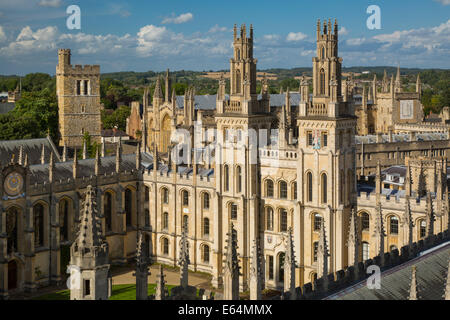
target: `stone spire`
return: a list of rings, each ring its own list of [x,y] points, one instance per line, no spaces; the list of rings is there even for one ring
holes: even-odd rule
[[[398,65],[396,77],[395,82],[395,91],[397,92],[401,92],[401,83],[400,70],[400,66]]]
[[[290,300],[296,300],[295,273],[296,266],[295,257],[294,247],[292,233],[292,228],[289,228],[289,230],[286,241],[285,257],[284,262],[284,293],[289,292]]]
[[[20,145],[19,150],[18,163],[19,165],[23,165],[23,147],[24,146]]]
[[[29,163],[28,156],[28,154],[25,154],[25,158],[23,166],[26,167],[28,167]]]
[[[54,165],[55,167],[53,153],[50,154],[49,167],[49,183],[51,183],[53,182],[54,170]]]
[[[380,256],[382,267],[384,263],[384,242],[385,232],[383,223],[382,210],[381,202],[380,201],[377,205],[375,218],[375,222],[374,231],[372,235],[374,239],[375,248],[376,248],[375,252]]]
[[[73,178],[76,179],[77,177],[78,161],[77,149],[75,149],[74,152],[74,156],[72,168],[73,172]]]
[[[223,275],[224,296],[224,300],[239,300],[239,269],[240,269],[238,260],[236,232],[234,228],[233,223],[230,223],[229,230],[227,234],[227,238],[226,242],[227,244],[225,248],[226,251],[225,256]]]
[[[163,98],[162,93],[160,81],[159,75],[158,78],[157,78],[155,87],[154,91],[153,98],[157,98],[161,99]]]
[[[109,263],[108,259],[109,249],[107,241],[103,238],[101,220],[98,216],[96,198],[96,191],[92,186],[88,186],[86,191],[82,209],[80,213],[80,221],[79,228],[76,239],[71,247],[70,271],[75,270],[80,273],[78,277],[74,277],[71,284],[75,286],[71,290],[71,300],[107,300],[110,294],[109,267]]]
[[[83,142],[83,148],[82,159],[86,159],[87,157],[87,144],[85,139]]]
[[[41,164],[45,164],[45,148],[44,144],[42,144],[41,153],[41,157],[40,161],[41,159]]]
[[[101,145],[101,156],[104,157],[106,156],[106,144],[104,140]]]
[[[422,86],[420,76],[420,72],[417,77],[416,84],[416,93],[420,93],[418,94],[420,95],[422,91]]]
[[[66,162],[67,160],[67,148],[65,144],[64,144],[63,148],[62,161],[62,162]]]
[[[388,81],[387,74],[386,70],[384,70],[384,74],[382,82],[382,89],[383,93],[389,92],[388,91]]]
[[[412,194],[411,175],[411,171],[409,161],[406,170],[406,175],[404,184],[405,186],[405,192],[408,197],[410,197]]]
[[[181,237],[179,253],[179,257],[178,264],[180,267],[180,285],[183,289],[187,289],[188,285],[188,267],[190,263],[189,254],[189,245],[187,237],[187,225],[184,225]]]
[[[329,253],[327,243],[326,235],[325,222],[324,218],[322,218],[319,241],[318,245],[317,256],[317,279],[322,278],[326,279],[328,275],[328,261]]]
[[[141,166],[141,156],[140,143],[137,144],[136,153],[136,170],[140,170]]]
[[[355,209],[353,207],[350,215],[350,219],[349,234],[347,242],[348,252],[348,264],[349,266],[353,266],[357,265],[358,261],[359,245],[358,233],[358,229]],[[355,271],[357,270],[356,268]]]
[[[166,282],[165,280],[165,276],[163,272],[163,266],[161,263],[159,270],[159,274],[157,274],[156,285],[155,300],[166,300],[167,296],[167,291],[165,286]]]
[[[165,83],[165,102],[169,102],[169,96],[171,92],[171,84],[169,72],[169,70],[168,68],[166,72]]]
[[[381,165],[379,160],[377,161],[376,178],[376,193],[377,195],[381,194],[382,190],[382,186],[381,177],[382,176],[381,171]]]
[[[446,300],[450,300],[450,260],[449,260],[447,272],[447,278],[446,285],[444,293],[444,299]]]
[[[148,276],[150,275],[149,268],[149,260],[147,254],[148,251],[144,242],[143,241],[143,236],[141,231],[139,231],[138,236],[136,256],[136,270],[134,274],[136,278],[136,300],[148,300]]]
[[[410,252],[412,250],[413,238],[413,226],[414,226],[410,205],[410,200],[408,195],[406,195],[405,200],[405,201],[404,222],[406,226],[408,231],[406,235],[409,248]]]
[[[116,173],[120,173],[121,168],[122,156],[122,145],[121,138],[119,138],[119,142],[117,143],[116,152]]]
[[[95,165],[94,172],[96,176],[100,175],[101,161],[100,152],[100,148],[98,147],[96,148],[96,152]]]
[[[426,204],[427,224],[427,237],[429,237],[433,236],[434,232],[434,216],[433,205],[431,196],[431,192],[428,192],[426,198]]]
[[[375,73],[374,76],[372,83],[372,98],[373,104],[376,104],[377,98],[377,77]]]
[[[418,289],[416,275],[416,266],[414,266],[412,267],[412,271],[411,282],[410,287],[408,300],[417,300],[419,299],[418,294]]]
[[[251,261],[250,270],[250,300],[261,300],[262,283],[261,282],[261,263],[260,258],[261,254],[258,240],[254,239],[253,241]]]

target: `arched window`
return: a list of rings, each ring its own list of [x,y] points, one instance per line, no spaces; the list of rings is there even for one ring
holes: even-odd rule
[[[292,184],[292,200],[297,200],[297,184],[298,183],[294,182]]]
[[[325,93],[325,73],[324,69],[321,69],[320,72],[320,85],[319,94],[324,95]]]
[[[266,207],[266,230],[269,231],[273,231],[274,215],[273,209],[270,207]]]
[[[421,239],[426,237],[426,221],[424,220],[420,220],[419,227],[420,228],[419,233],[419,238]]]
[[[272,180],[268,179],[265,184],[266,184],[266,197],[273,197],[274,195],[274,185]]]
[[[395,216],[391,216],[390,219],[390,234],[397,235],[398,233],[398,218]]]
[[[210,207],[210,198],[209,193],[203,193],[203,209],[208,210]]]
[[[320,231],[322,223],[322,216],[321,218],[320,214],[316,213],[314,215],[314,219],[313,223],[314,231]]]
[[[237,94],[241,93],[241,74],[239,69],[237,70],[236,71],[235,81],[236,83],[236,92]]]
[[[281,209],[279,210],[280,216],[280,232],[286,232],[287,230],[288,220],[287,213],[286,209]]]
[[[369,230],[370,226],[370,218],[368,213],[364,212],[362,213],[361,214],[361,228],[364,232],[365,231]]]
[[[112,195],[110,192],[106,192],[105,194],[104,201],[104,206],[105,224],[106,230],[107,232],[112,231]]]
[[[237,191],[239,194],[242,190],[242,170],[240,166],[237,166],[236,171],[236,179]]]
[[[149,206],[147,205],[149,205],[150,193],[150,188],[147,186],[145,186],[145,199],[144,197],[145,201],[145,205]]]
[[[325,57],[325,48],[323,45],[321,48],[321,59],[324,59]]]
[[[282,282],[284,281],[284,267],[285,253],[283,252],[279,254],[278,259],[278,269],[279,281]]]
[[[189,204],[189,195],[188,191],[184,190],[182,192],[182,205],[184,206],[188,206]]]
[[[169,202],[169,190],[167,188],[163,188],[162,191],[162,196],[163,200],[162,198],[164,204],[168,204]]]
[[[284,181],[280,181],[279,184],[279,198],[283,199],[287,199],[287,183]]]
[[[35,231],[35,247],[40,247],[44,246],[44,208],[42,204],[36,204],[33,208],[34,223]]]
[[[313,200],[313,183],[312,174],[313,173],[309,172],[307,174],[307,200],[308,202],[312,202]]]
[[[168,212],[164,212],[163,215],[163,230],[168,230],[169,224],[169,216]]]
[[[238,208],[236,204],[231,204],[230,207],[230,217],[232,220],[236,220],[237,218],[238,212],[237,214]]]
[[[204,218],[203,221],[203,235],[205,236],[209,236],[210,232],[210,223],[209,218]]]
[[[169,253],[169,240],[167,238],[163,238],[162,243],[162,251],[164,255],[168,255]]]
[[[362,258],[363,262],[369,259],[369,243],[365,242],[363,242],[362,245]]]
[[[131,227],[132,225],[132,192],[130,189],[126,189],[125,192],[125,203],[126,221],[126,225],[127,227]]]
[[[6,222],[7,244],[7,253],[10,254],[17,251],[18,239],[18,221],[19,211],[14,207],[10,208],[6,211]]]
[[[328,202],[327,195],[327,174],[323,173],[321,177],[321,187],[322,193],[321,191],[322,197],[322,203],[326,203]]]
[[[145,214],[144,219],[145,227],[149,227],[150,225],[150,213],[149,209],[145,209],[144,212],[144,216]]]
[[[225,191],[229,191],[229,169],[228,165],[225,165],[224,168],[224,189]]]
[[[210,259],[210,250],[208,245],[204,245],[203,248],[203,262],[205,263],[209,263]]]
[[[313,243],[313,262],[317,262],[318,258],[318,244],[319,244],[317,241]]]
[[[186,232],[188,232],[189,228],[189,219],[188,215],[184,215],[183,218],[183,231],[185,228]]]
[[[60,242],[64,242],[69,240],[69,236],[68,231],[69,231],[68,224],[68,220],[69,210],[68,212],[69,206],[68,201],[64,199],[62,199],[59,203],[59,214],[60,234]]]

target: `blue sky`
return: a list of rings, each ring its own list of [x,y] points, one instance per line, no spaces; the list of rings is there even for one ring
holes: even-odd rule
[[[265,1],[203,1],[169,0],[165,1],[71,0],[0,0],[0,74],[25,74],[31,72],[45,72],[54,74],[58,48],[72,48],[72,64],[101,64],[102,72],[123,71],[161,71],[167,68],[178,70],[213,70],[229,68],[229,59],[231,55],[232,28],[234,24],[253,23],[255,31],[255,56],[258,60],[258,68],[276,68],[309,67],[314,54],[316,20],[327,18],[337,18],[341,29],[339,49],[344,66],[355,66],[400,65],[406,67],[429,67],[450,68],[450,0],[377,0]],[[74,3],[81,8],[81,30],[69,30],[66,26],[66,8]],[[369,30],[365,24],[369,15],[365,12],[369,5],[378,5],[381,10],[381,30]]]

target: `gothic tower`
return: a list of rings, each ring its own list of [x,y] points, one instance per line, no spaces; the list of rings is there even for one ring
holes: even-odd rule
[[[297,123],[299,131],[297,182],[299,189],[298,203],[294,217],[294,237],[296,245],[296,256],[300,258],[299,265],[304,267],[299,268],[299,277],[303,277],[304,282],[313,281],[309,277],[317,272],[317,249],[319,242],[320,223],[324,223],[329,246],[328,271],[333,273],[347,265],[347,252],[344,241],[347,237],[351,207],[356,203],[355,192],[356,188],[355,167],[355,142],[354,138],[357,120],[349,103],[345,102],[341,94],[341,67],[342,59],[338,55],[338,25],[336,20],[332,26],[331,20],[325,21],[322,29],[320,19],[317,24],[317,56],[313,58],[313,96],[311,102],[308,95],[307,84],[303,82],[301,86],[301,98]]]
[[[92,142],[100,143],[101,139],[101,116],[100,89],[100,65],[87,65],[83,66],[79,65],[71,66],[71,53],[70,49],[58,49],[58,64],[56,68],[56,87],[58,100],[59,116],[59,121],[60,145],[70,147],[81,147],[83,142],[83,137],[86,132],[91,136]]]

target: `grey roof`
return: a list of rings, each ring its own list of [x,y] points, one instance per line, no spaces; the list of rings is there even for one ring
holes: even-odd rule
[[[73,161],[69,161],[67,162],[59,162],[55,163],[53,172],[54,176],[54,181],[73,179]],[[48,184],[49,170],[49,163],[29,166],[31,174],[30,179],[31,184],[47,182]],[[95,158],[88,159],[82,159],[78,160],[77,171],[77,177],[89,177],[95,175]],[[109,174],[116,171],[115,167],[116,159],[115,155],[101,158],[100,175]],[[136,168],[136,154],[123,154],[122,156],[121,171],[125,171],[130,172]],[[144,163],[152,163],[152,157],[147,153],[141,153],[141,163],[144,167]]]
[[[195,95],[195,109],[200,110],[216,110],[216,99],[217,95]],[[278,107],[284,105],[286,97],[286,94],[270,94],[270,107]],[[297,92],[290,92],[290,102],[291,106],[298,106],[300,101],[301,95]],[[184,96],[176,96],[177,106],[180,110],[184,108]],[[225,95],[225,99],[229,99],[229,95]],[[261,99],[262,95],[258,95],[258,99]]]
[[[28,165],[41,164],[42,145],[44,145],[45,151],[45,162],[48,163],[50,158],[50,154],[53,153],[54,158],[55,162],[60,162],[60,156],[55,146],[49,137],[46,138],[30,139],[18,140],[0,141],[0,165],[3,166],[7,165],[10,161],[14,153],[15,157],[15,161],[17,161],[19,157],[19,150],[21,145],[23,148],[23,156],[25,160],[25,154],[29,155],[28,156]]]
[[[450,241],[432,250],[429,250],[418,257],[400,265],[382,272],[381,277],[381,289],[370,290],[367,286],[365,280],[353,286],[343,290],[327,298],[334,300],[408,300],[409,292],[411,282],[412,266],[416,266],[417,270],[416,276],[417,280],[419,300],[443,300],[443,296],[446,283],[447,271],[450,255]]]
[[[443,140],[447,140],[447,133],[433,133],[423,133],[415,135],[417,141],[422,141]],[[377,143],[377,135],[366,135],[364,136],[355,136],[355,140],[356,144],[372,144]],[[392,134],[393,142],[409,142],[410,138],[409,134]],[[382,135],[382,139],[383,143],[388,142],[389,140],[389,135]]]
[[[0,103],[0,114],[5,114],[9,112],[14,109],[15,105],[15,103],[1,102]]]

